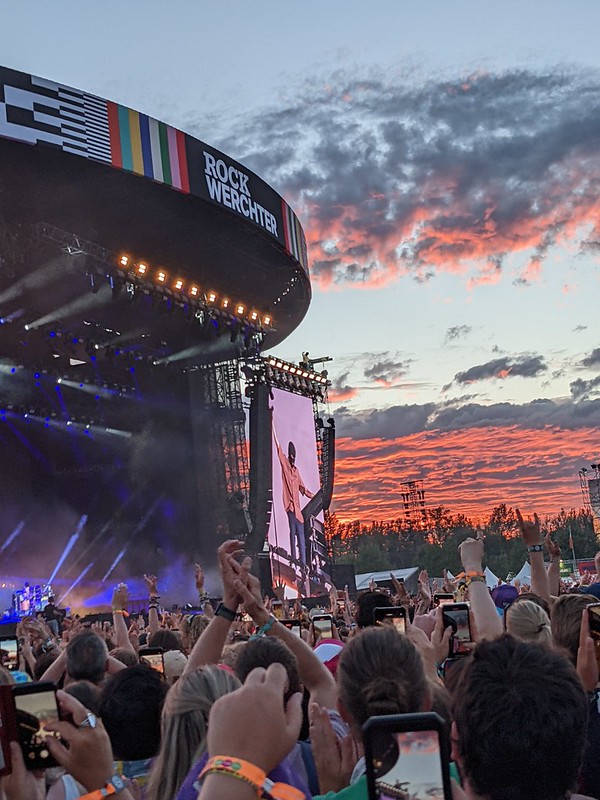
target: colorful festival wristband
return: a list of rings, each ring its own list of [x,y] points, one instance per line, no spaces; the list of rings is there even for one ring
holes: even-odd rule
[[[306,800],[303,792],[287,784],[272,782],[263,770],[247,761],[233,757],[219,755],[210,758],[198,777],[199,782],[208,774],[225,774],[248,783],[255,788],[259,797],[273,798],[273,800]]]

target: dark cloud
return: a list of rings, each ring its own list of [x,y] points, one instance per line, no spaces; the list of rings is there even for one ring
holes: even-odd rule
[[[472,327],[468,325],[462,324],[463,325],[452,326],[446,330],[445,338],[445,342],[448,343],[467,336],[472,330]]]
[[[589,368],[589,367],[593,367],[600,366],[600,347],[594,349],[590,355],[584,358],[581,362],[581,366]]]
[[[331,402],[346,402],[355,397],[358,393],[358,389],[348,384],[349,371],[346,371],[333,380],[331,385],[328,391],[328,395]]]
[[[588,400],[596,396],[600,396],[600,375],[590,380],[577,379],[570,383],[570,393],[574,400]]]
[[[398,380],[406,375],[410,361],[395,360],[391,358],[384,358],[364,369],[364,377],[371,379],[378,383],[389,387],[395,384]]]
[[[491,378],[524,377],[536,377],[548,369],[542,356],[534,355],[533,356],[505,357],[474,366],[465,371],[456,374],[454,380],[461,385]]]
[[[297,88],[289,101],[245,119],[220,145],[280,190],[299,212],[308,234],[313,273],[322,283],[339,282],[382,284],[409,272],[422,281],[439,271],[461,271],[471,283],[495,283],[500,277],[507,254],[524,253],[518,280],[525,285],[536,279],[554,245],[585,223],[590,231],[588,242],[577,242],[581,250],[593,248],[600,239],[597,184],[600,179],[600,84],[590,72],[560,71],[544,74],[523,70],[496,74],[489,72],[450,81],[432,81],[419,85],[400,79],[393,85],[378,72],[363,75],[339,73]],[[199,123],[187,126],[201,137]]]
[[[596,427],[600,418],[600,399],[589,400],[583,399],[577,403],[572,400],[557,401],[546,399],[539,399],[525,404],[499,403],[488,405],[469,403],[452,408],[446,404],[432,404],[394,406],[383,410],[351,411],[347,408],[341,408],[336,413],[336,425],[339,436],[360,439],[378,438],[391,440],[419,432],[448,431],[474,428],[518,426],[525,429],[541,430],[549,426],[569,430]],[[600,376],[596,385],[600,386]]]

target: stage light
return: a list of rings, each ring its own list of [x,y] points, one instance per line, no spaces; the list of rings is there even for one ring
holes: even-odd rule
[[[157,275],[157,280],[163,284],[166,280],[167,274],[163,271],[159,271]]]
[[[309,373],[305,371],[304,370],[301,374],[302,379],[303,378],[305,378],[309,377]]]
[[[230,301],[228,298],[224,298],[221,305],[222,305],[222,308],[226,309],[229,307]]]
[[[238,304],[236,307],[236,313],[240,315],[244,314],[245,308],[246,307],[242,304]]]
[[[123,254],[120,258],[119,262],[119,266],[127,268],[129,265],[129,257]]]
[[[289,369],[289,371],[293,374],[294,374],[298,371],[296,367],[295,366],[291,366]]]
[[[189,291],[190,293],[190,295],[194,296],[194,297],[198,295],[199,290],[197,286],[192,286]]]
[[[276,367],[280,369],[283,365],[281,361],[277,361],[275,364]]]
[[[271,323],[271,317],[267,315],[268,316],[263,317],[262,322],[264,326],[269,326]]]
[[[215,302],[217,298],[217,294],[213,291],[210,291],[207,296],[207,302],[211,303]]]
[[[148,268],[146,264],[142,263],[140,263],[137,267],[137,273],[140,275],[145,275],[147,272]]]
[[[182,279],[178,279],[175,283],[174,287],[175,289],[180,291],[183,287],[183,281]]]
[[[250,318],[252,321],[256,321],[258,318],[258,312],[255,310],[254,309],[251,313]]]

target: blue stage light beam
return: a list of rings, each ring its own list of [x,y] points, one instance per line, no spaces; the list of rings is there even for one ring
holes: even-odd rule
[[[102,583],[105,582],[116,567],[125,554],[128,546],[127,544],[120,552],[115,559],[102,579]]]
[[[74,588],[78,585],[93,566],[94,562],[90,562],[88,565],[81,573],[78,577],[71,585],[58,601],[57,605],[61,605],[65,599]]]
[[[70,538],[59,559],[50,578],[48,580],[46,585],[50,585],[56,576],[59,570],[68,556],[75,544],[79,538],[81,532],[87,521],[87,515],[82,515],[75,531]]]
[[[0,549],[0,553],[4,552],[17,537],[23,529],[25,525],[25,520],[21,520],[15,528],[7,538]]]

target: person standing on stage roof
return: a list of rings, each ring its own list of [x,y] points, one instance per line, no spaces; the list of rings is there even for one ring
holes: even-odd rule
[[[309,499],[314,498],[314,494],[307,489],[300,473],[295,463],[296,459],[296,449],[294,444],[291,440],[288,445],[288,452],[287,457],[282,450],[273,425],[273,434],[281,467],[282,483],[282,496],[283,506],[288,518],[290,537],[291,560],[296,562],[296,543],[298,547],[298,554],[302,568],[306,568],[306,545],[304,529],[304,522],[300,500],[300,493]]]

